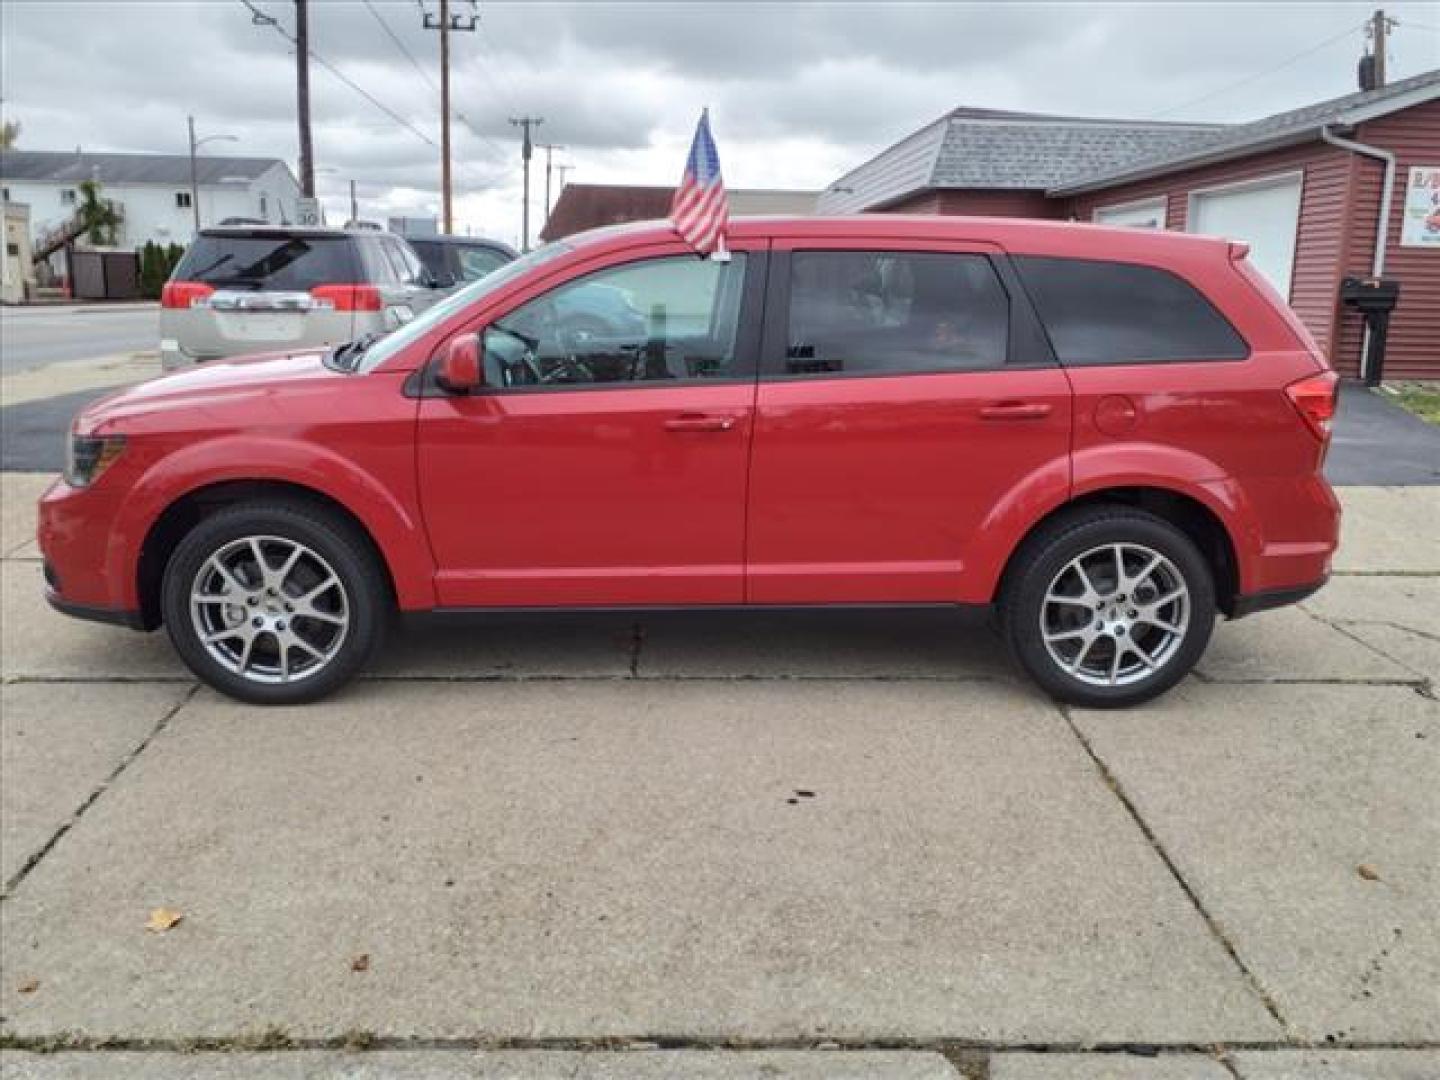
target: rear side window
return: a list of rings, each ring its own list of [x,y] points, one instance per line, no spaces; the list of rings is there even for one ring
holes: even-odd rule
[[[1089,365],[1166,361],[1239,360],[1250,355],[1246,343],[1220,312],[1195,288],[1175,274],[1160,268],[1099,260],[1022,256],[1012,259],[1050,336],[1060,364]]]
[[[202,282],[217,288],[276,291],[307,291],[318,285],[355,282],[360,279],[349,240],[345,237],[287,236],[218,236],[202,234],[194,241],[175,271],[174,280]]]
[[[1006,362],[1010,301],[989,260],[983,255],[870,251],[796,252],[791,261],[789,328],[784,370],[785,375],[882,374],[959,371],[998,368]]]
[[[393,285],[399,281],[392,262],[387,256],[378,238],[368,237],[355,241],[356,249],[364,264],[364,281],[382,285]]]

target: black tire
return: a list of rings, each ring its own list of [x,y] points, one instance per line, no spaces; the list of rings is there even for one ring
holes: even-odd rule
[[[244,503],[226,507],[203,519],[179,542],[165,569],[160,602],[168,634],[178,653],[195,675],[218,691],[245,702],[272,706],[313,702],[337,690],[360,671],[382,643],[392,606],[387,579],[366,539],[350,521],[321,507],[294,500]],[[190,597],[200,574],[213,555],[251,536],[302,545],[325,562],[340,584],[343,613],[348,621],[331,655],[319,667],[288,682],[261,682],[233,671],[212,655],[192,617]],[[272,650],[280,639],[270,638]]]
[[[1184,678],[1203,654],[1212,632],[1216,613],[1215,586],[1210,566],[1188,535],[1167,521],[1142,510],[1116,505],[1099,505],[1062,514],[1025,541],[1009,568],[997,607],[999,629],[1015,662],[1050,696],[1062,702],[1089,707],[1112,708],[1139,704],[1166,692]],[[1077,675],[1061,663],[1079,653],[1083,640],[1054,647],[1073,650],[1065,657],[1055,657],[1046,641],[1041,619],[1052,620],[1072,602],[1046,607],[1046,594],[1061,581],[1080,581],[1078,577],[1059,578],[1075,560],[1112,545],[1123,545],[1127,556],[1138,559],[1143,548],[1168,560],[1162,573],[1177,577],[1188,591],[1184,634],[1173,635],[1148,623],[1134,626],[1137,641],[1167,642],[1154,653],[1163,657],[1149,673],[1140,673],[1141,657],[1126,635],[1124,648],[1096,628],[1106,625],[1105,618],[1127,614],[1108,607],[1104,615],[1076,603],[1073,619],[1080,629],[1054,628],[1060,638],[1092,635],[1099,657],[1081,656],[1082,674]],[[1104,677],[1088,667],[1118,657],[1136,669],[1128,683],[1102,686],[1086,679]],[[1125,596],[1105,595],[1105,604],[1124,609],[1114,602]]]

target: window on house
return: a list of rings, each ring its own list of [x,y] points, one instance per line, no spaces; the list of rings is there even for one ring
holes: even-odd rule
[[[175,193],[175,200],[177,208],[190,208],[192,204],[191,192],[181,191]]]
[[[259,196],[259,213],[262,218],[268,220],[268,206],[267,197],[264,193]]]
[[[10,189],[7,187],[0,189],[0,201],[8,202],[10,199]]]
[[[63,205],[75,205],[77,201],[77,193],[75,189],[62,189],[60,193],[60,200]]]

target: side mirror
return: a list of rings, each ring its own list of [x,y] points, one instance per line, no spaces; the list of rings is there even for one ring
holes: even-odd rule
[[[481,334],[464,334],[450,341],[440,359],[435,379],[445,391],[458,394],[467,394],[484,386],[483,370],[481,352]]]
[[[427,271],[423,284],[429,289],[447,289],[453,287],[456,283],[454,276],[447,271]]]

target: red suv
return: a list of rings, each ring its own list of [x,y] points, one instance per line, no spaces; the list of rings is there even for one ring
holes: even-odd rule
[[[1100,707],[1142,702],[1176,684],[1203,653],[1217,612],[1233,617],[1301,599],[1325,582],[1337,538],[1339,507],[1321,472],[1337,383],[1311,338],[1246,260],[1244,245],[1186,235],[1015,220],[881,216],[733,222],[728,261],[697,258],[662,223],[616,227],[549,245],[475,282],[396,331],[334,348],[213,363],[125,390],[86,409],[74,423],[66,474],[42,498],[39,530],[51,603],[62,611],[150,630],[161,623],[198,677],[234,697],[265,703],[312,701],[364,667],[394,610],[987,605],[1017,662],[1055,698]],[[643,318],[614,324],[587,319],[587,291],[620,292]]]

